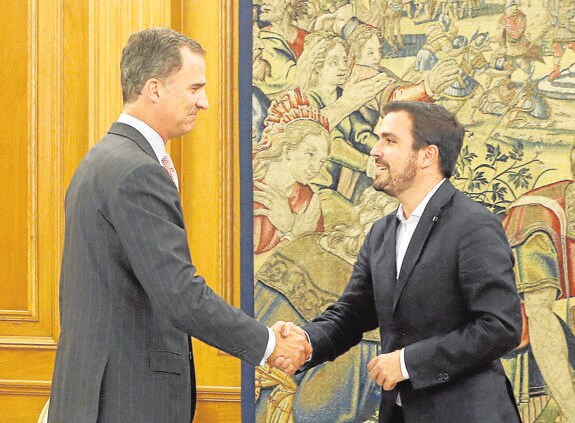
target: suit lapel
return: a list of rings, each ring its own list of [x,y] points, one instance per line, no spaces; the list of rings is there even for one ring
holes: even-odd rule
[[[396,265],[396,244],[397,230],[399,222],[396,216],[396,212],[391,216],[385,232],[383,243],[380,250],[383,254],[379,274],[382,275],[383,287],[386,290],[391,289],[393,293],[396,283],[396,276],[397,272]]]
[[[421,255],[427,240],[435,224],[439,219],[443,207],[451,198],[456,191],[453,186],[447,179],[439,188],[429,201],[418,223],[415,231],[411,239],[403,261],[394,295],[393,309],[395,310],[402,292],[409,280],[409,277],[414,267]]]
[[[371,258],[378,264],[373,276],[374,292],[377,303],[378,313],[378,318],[380,322],[380,331],[382,327],[389,329],[391,320],[389,318],[393,312],[393,306],[394,294],[397,282],[396,277],[396,246],[397,230],[399,223],[395,212],[386,217],[387,221],[383,234],[383,239],[380,245],[376,247],[377,251],[376,255]],[[393,337],[381,335],[381,347],[384,352],[390,351],[392,347]],[[383,333],[387,332],[384,328]]]
[[[131,126],[120,122],[116,122],[112,124],[112,125],[108,133],[117,135],[125,137],[130,139],[136,143],[144,152],[155,160],[158,160],[150,144],[144,137],[140,132]]]

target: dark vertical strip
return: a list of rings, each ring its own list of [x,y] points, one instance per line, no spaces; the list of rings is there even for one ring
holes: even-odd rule
[[[240,0],[239,13],[239,74],[238,78],[239,96],[239,112],[240,166],[240,219],[241,223],[240,242],[241,251],[240,255],[241,275],[241,309],[253,316],[254,310],[253,285],[253,216],[252,149],[252,115],[252,104],[251,100],[252,92],[252,0]],[[242,386],[241,395],[242,423],[251,423],[255,421],[254,370],[252,366],[242,363]]]

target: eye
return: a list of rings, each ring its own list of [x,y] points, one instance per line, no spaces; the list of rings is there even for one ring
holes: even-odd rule
[[[194,84],[189,87],[189,92],[192,94],[196,94],[205,87],[203,86],[205,85]]]

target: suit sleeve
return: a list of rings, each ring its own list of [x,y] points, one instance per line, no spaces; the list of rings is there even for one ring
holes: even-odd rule
[[[373,293],[370,265],[370,249],[371,231],[360,251],[349,281],[343,293],[338,300],[312,321],[302,328],[308,333],[313,350],[312,360],[306,364],[305,369],[313,367],[326,361],[332,361],[340,355],[344,353],[361,341],[363,333],[375,329],[378,325]]]
[[[458,239],[458,283],[468,318],[467,322],[449,333],[436,335],[407,346],[405,350],[405,360],[413,389],[422,389],[450,381],[465,373],[489,364],[517,346],[521,336],[521,317],[519,297],[516,290],[514,279],[512,254],[500,223],[493,215],[485,213],[470,213]]]
[[[268,339],[268,331],[266,326],[228,304],[209,287],[201,276],[196,274],[196,269],[192,263],[177,190],[161,166],[152,163],[141,165],[127,172],[111,195],[108,212],[110,223],[114,226],[130,262],[125,265],[131,267],[142,287],[159,313],[165,315],[174,327],[208,344],[255,365],[259,364],[264,354]]]

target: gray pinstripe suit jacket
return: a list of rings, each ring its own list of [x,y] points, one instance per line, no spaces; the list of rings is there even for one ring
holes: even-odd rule
[[[77,169],[66,195],[66,231],[60,282],[61,333],[54,372],[49,419],[50,423],[119,422],[190,423],[195,407],[195,380],[189,335],[255,365],[262,359],[267,344],[268,332],[265,326],[225,302],[210,289],[196,272],[190,256],[178,192],[168,174],[158,162],[149,144],[136,129],[121,123],[114,123],[106,137],[90,150]]]

